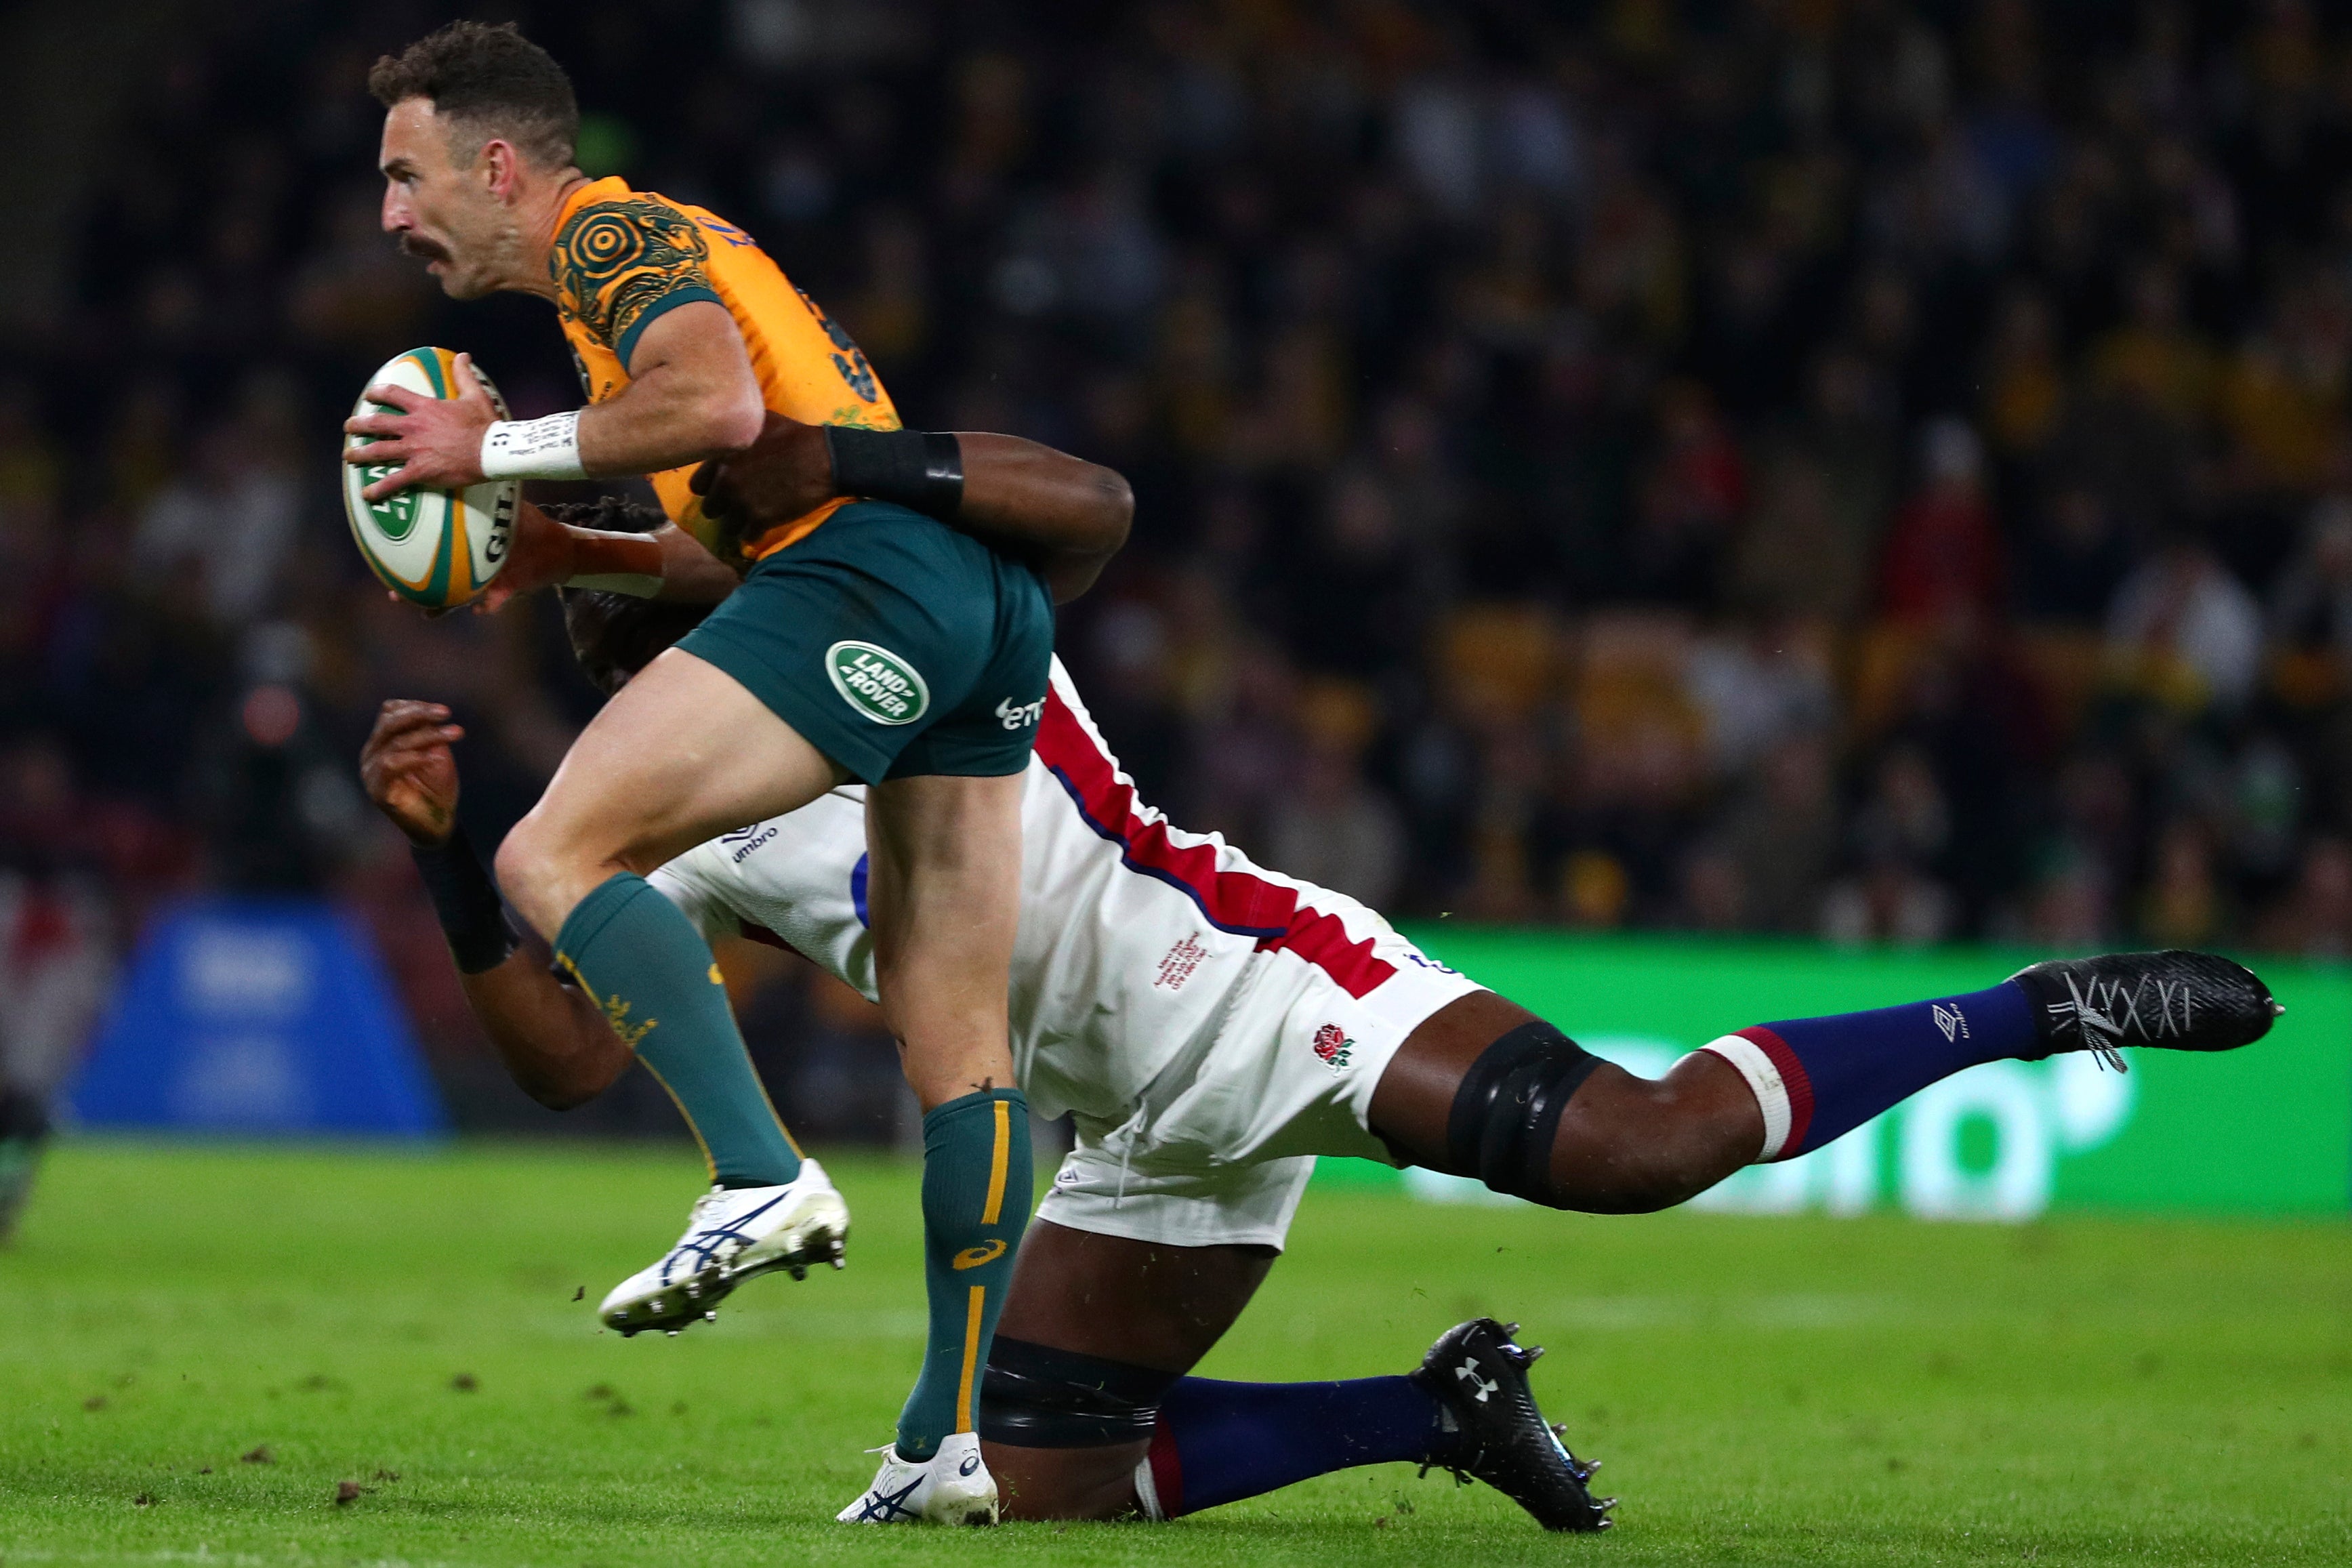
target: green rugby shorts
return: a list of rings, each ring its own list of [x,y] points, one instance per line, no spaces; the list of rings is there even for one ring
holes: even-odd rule
[[[862,501],[840,509],[805,539],[757,563],[741,585],[677,646],[728,673],[824,754],[866,783],[918,775],[1000,776],[1025,769],[1046,694],[1054,627],[1051,596],[1037,574],[929,517],[890,503]]]

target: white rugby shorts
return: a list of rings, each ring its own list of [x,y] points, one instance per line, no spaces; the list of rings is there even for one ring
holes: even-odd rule
[[[1369,1109],[1379,1079],[1405,1038],[1434,1012],[1483,986],[1427,957],[1374,915],[1350,927],[1374,932],[1369,953],[1335,965],[1309,961],[1290,951],[1260,952],[1232,994],[1223,1025],[1157,1076],[1122,1123],[1077,1117],[1076,1145],[1059,1168],[1037,1217],[1075,1229],[1173,1246],[1256,1245],[1280,1248],[1318,1154],[1392,1161],[1369,1126]]]

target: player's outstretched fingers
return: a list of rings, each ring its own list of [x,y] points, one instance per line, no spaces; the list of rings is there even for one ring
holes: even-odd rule
[[[408,416],[434,400],[408,388],[387,384],[370,386],[365,395],[369,401],[398,410],[394,414],[375,413],[355,415],[344,422],[345,434],[378,437],[363,445],[347,447],[342,456],[346,464],[365,467],[392,466],[394,470],[363,489],[362,497],[371,502],[381,500],[408,487],[408,463],[415,453],[403,438]]]
[[[460,727],[449,721],[452,711],[444,705],[421,700],[394,699],[383,702],[366,745],[371,752],[436,738],[455,739],[463,732]]]
[[[362,752],[362,777],[372,776],[376,772],[402,771],[436,753],[446,753],[450,744],[465,736],[463,727],[448,721],[448,710],[435,704],[398,700],[386,702]]]
[[[446,838],[454,823],[459,786],[451,743],[464,736],[463,727],[448,722],[449,711],[443,705],[409,700],[385,701],[362,754],[361,776],[369,800],[415,843],[437,843]]]
[[[455,738],[451,731],[460,731],[460,727],[450,721],[450,710],[444,705],[418,700],[395,699],[383,702],[363,749],[363,754],[442,738]]]
[[[371,384],[364,395],[367,401],[390,407],[397,412],[355,415],[344,421],[344,433],[351,435],[398,436],[404,417],[435,400],[412,389],[390,384]],[[377,449],[373,447],[360,447],[346,453],[346,461],[363,461],[365,454]]]
[[[345,448],[344,461],[370,468],[396,465],[396,468],[361,490],[362,498],[372,504],[416,485],[459,489],[482,481],[480,462],[483,436],[498,417],[498,410],[478,376],[472,372],[467,355],[455,358],[456,395],[442,398],[385,383],[370,386],[365,399],[399,411],[358,413],[344,423],[347,435],[378,437],[375,441]]]
[[[404,463],[401,467],[379,480],[364,488],[362,492],[362,499],[371,503],[379,502],[420,481],[412,477],[412,466]]]

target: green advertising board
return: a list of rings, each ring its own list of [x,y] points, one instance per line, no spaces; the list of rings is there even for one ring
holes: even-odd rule
[[[2242,1052],[2215,1056],[2134,1049],[2126,1076],[2105,1071],[2085,1054],[1983,1066],[1939,1083],[1830,1146],[1797,1160],[1745,1170],[1692,1204],[1717,1211],[1860,1213],[1894,1208],[1926,1216],[2027,1219],[2053,1207],[2290,1214],[2343,1213],[2352,1200],[2352,969],[2263,961],[2259,967],[2288,1010],[2269,1037]],[[1410,932],[1432,954],[1542,1015],[1592,1051],[1653,1077],[1685,1051],[1748,1024],[1873,1007],[1984,988],[2034,956],[1975,950],[1843,951],[1801,943],[1580,936],[1434,925]],[[1483,1199],[1476,1184],[1419,1171],[1394,1175],[1349,1162],[1328,1179],[1394,1181],[1428,1198]]]

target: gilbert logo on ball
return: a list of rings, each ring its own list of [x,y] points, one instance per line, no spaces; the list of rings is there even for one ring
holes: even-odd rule
[[[860,640],[837,641],[827,650],[826,668],[835,688],[850,706],[872,721],[889,726],[919,721],[928,710],[929,691],[921,676],[910,664],[886,649]]]
[[[423,606],[440,608],[463,605],[479,596],[503,566],[509,552],[520,486],[515,479],[487,481],[454,491],[415,486],[373,503],[362,497],[363,489],[395,470],[395,465],[345,464],[342,486],[346,513],[355,542],[375,575],[397,595]],[[451,398],[457,392],[454,351],[424,346],[396,356],[371,376],[353,411],[354,416],[399,411],[367,398],[367,388],[394,384],[433,398]],[[476,366],[475,373],[502,419],[508,409],[494,384]],[[377,437],[348,436],[345,449],[373,445]]]

